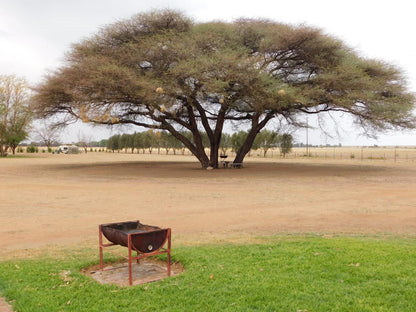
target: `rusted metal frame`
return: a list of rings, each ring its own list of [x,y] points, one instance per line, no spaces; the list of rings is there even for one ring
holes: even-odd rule
[[[129,275],[129,285],[132,285],[132,251],[132,243],[131,238],[132,234],[128,234],[128,257]]]
[[[156,251],[151,253],[142,253],[135,249],[132,243],[131,238],[131,237],[135,235],[135,233],[128,234],[128,238],[129,258],[129,284],[132,285],[132,265],[131,260],[135,260],[139,261],[140,259],[144,258],[161,254],[167,254],[167,275],[171,277],[171,230],[169,227],[167,230],[167,237],[163,244],[161,245],[164,246],[168,241],[168,245],[167,249],[163,247]],[[136,257],[131,257],[131,251],[132,249],[136,251],[137,253]]]
[[[103,241],[102,238],[102,227],[103,226],[99,225],[99,246],[100,262],[100,269],[103,270],[103,246],[104,248],[102,241]]]
[[[129,275],[129,285],[132,285],[132,260],[136,260],[138,261],[142,258],[163,254],[167,253],[167,275],[171,277],[171,230],[169,227],[167,230],[167,237],[161,246],[164,246],[168,241],[168,245],[167,249],[163,247],[154,252],[150,253],[142,253],[135,249],[132,243],[131,237],[137,233],[132,233],[128,234],[128,257],[121,254],[110,249],[107,250],[112,253],[120,256],[125,259],[128,259]],[[102,233],[102,225],[99,225],[99,240],[100,262],[100,269],[103,270],[103,249],[109,247],[117,245],[118,244],[110,243],[103,244]],[[132,257],[132,250],[136,251],[137,253],[136,257]]]
[[[168,256],[167,263],[167,271],[168,276],[171,276],[171,228],[168,228],[168,247],[167,252]]]
[[[129,254],[128,258],[129,276],[129,285],[132,285],[132,260],[137,260],[138,263],[140,259],[166,253],[168,254],[167,267],[167,273],[169,277],[171,275],[170,260],[170,249],[164,249],[162,248],[157,251],[150,253],[141,253],[136,250],[133,246],[131,239],[131,236],[134,236],[134,233],[128,235],[128,249]],[[132,257],[132,250],[135,250],[137,253],[136,257]],[[165,241],[164,245],[167,242]],[[153,280],[156,281],[157,279]]]
[[[102,225],[100,225],[99,228],[99,244],[100,262],[100,269],[103,270],[103,249],[112,246],[114,246],[117,245],[113,243],[109,243],[103,244],[103,240],[102,235],[103,237],[102,230]],[[112,253],[127,259],[127,257],[121,254],[110,249],[107,250]]]
[[[122,254],[110,249],[107,249],[107,251],[122,257],[126,259],[128,259],[128,257]],[[116,245],[115,243],[114,245]]]

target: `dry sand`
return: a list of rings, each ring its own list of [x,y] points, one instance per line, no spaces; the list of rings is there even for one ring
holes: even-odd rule
[[[199,164],[190,156],[94,153],[77,155],[48,155],[36,158],[12,158],[0,159],[0,257],[19,255],[18,250],[57,245],[87,244],[93,246],[98,245],[98,224],[139,219],[142,223],[172,228],[174,243],[195,243],[219,240],[248,239],[255,236],[285,233],[356,234],[387,234],[414,235],[416,228],[416,164],[412,162],[398,164],[379,161],[362,161],[275,160],[256,158],[248,158],[243,169],[201,170]]]

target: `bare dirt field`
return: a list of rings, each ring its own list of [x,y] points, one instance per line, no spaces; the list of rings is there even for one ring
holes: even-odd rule
[[[244,169],[201,170],[199,164],[190,156],[96,153],[76,155],[46,155],[33,158],[0,158],[0,259],[22,256],[37,248],[82,245],[98,247],[98,224],[139,219],[142,223],[173,228],[173,243],[189,244],[225,240],[247,240],[260,235],[295,233],[344,234],[386,234],[415,236],[416,230],[416,162],[398,163],[382,161],[334,160],[286,160],[247,158]]]

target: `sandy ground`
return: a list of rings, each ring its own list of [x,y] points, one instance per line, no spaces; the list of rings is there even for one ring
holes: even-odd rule
[[[15,253],[19,250],[55,245],[91,244],[98,245],[98,224],[139,219],[142,223],[172,228],[174,243],[191,243],[283,233],[362,234],[385,234],[414,235],[416,228],[416,163],[410,162],[399,164],[380,161],[347,161],[342,162],[310,160],[275,160],[256,158],[247,159],[244,169],[201,170],[194,158],[186,156],[90,153],[78,155],[52,155],[36,158],[0,158],[0,258]]]
[[[101,284],[115,284],[119,286],[129,286],[129,272],[128,263],[124,262],[113,263],[105,264],[102,271],[99,265],[95,265],[89,268],[82,270],[82,273],[89,276]],[[139,263],[133,262],[132,265],[132,285],[138,285],[152,282],[167,278],[167,262],[150,257],[141,259]],[[171,263],[171,276],[175,276],[183,272],[184,270],[183,266],[179,263]]]
[[[397,163],[384,161],[332,160],[274,160],[258,158],[248,158],[243,169],[202,170],[194,158],[186,156],[90,153],[78,155],[46,155],[35,158],[0,158],[0,259],[29,256],[38,250],[52,249],[64,246],[72,247],[77,245],[98,247],[98,224],[139,219],[146,224],[172,228],[173,244],[193,244],[217,241],[244,241],[253,239],[258,235],[267,235],[293,233],[396,235],[414,236],[416,231],[416,162]],[[7,307],[0,301],[0,311],[8,311]]]

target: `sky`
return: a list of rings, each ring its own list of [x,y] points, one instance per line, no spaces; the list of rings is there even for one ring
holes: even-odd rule
[[[96,33],[101,27],[149,10],[166,8],[180,10],[197,22],[206,22],[214,20],[232,21],[240,17],[257,18],[266,18],[276,21],[295,25],[302,24],[319,28],[324,32],[340,39],[363,57],[381,60],[397,66],[402,69],[407,78],[409,91],[416,93],[416,42],[414,34],[416,23],[412,1],[408,0],[385,1],[361,0],[338,1],[330,0],[296,0],[292,1],[270,0],[247,1],[243,0],[213,0],[207,1],[193,0],[144,0],[0,0],[0,74],[14,74],[26,78],[33,85],[40,83],[44,75],[62,65],[65,55],[70,49],[72,43],[76,43]],[[326,132],[320,130],[315,120],[310,119],[308,124],[319,129],[307,131],[309,144],[376,145],[416,145],[416,131],[402,131],[379,134],[377,139],[369,138],[352,125],[350,120],[344,116],[337,122],[339,131],[335,131],[331,121],[327,122]],[[67,128],[62,135],[62,141],[76,141],[81,137],[98,140],[122,131],[133,131],[138,129],[128,128],[109,130],[78,123]],[[296,141],[305,143],[306,139],[305,129],[295,132]]]

